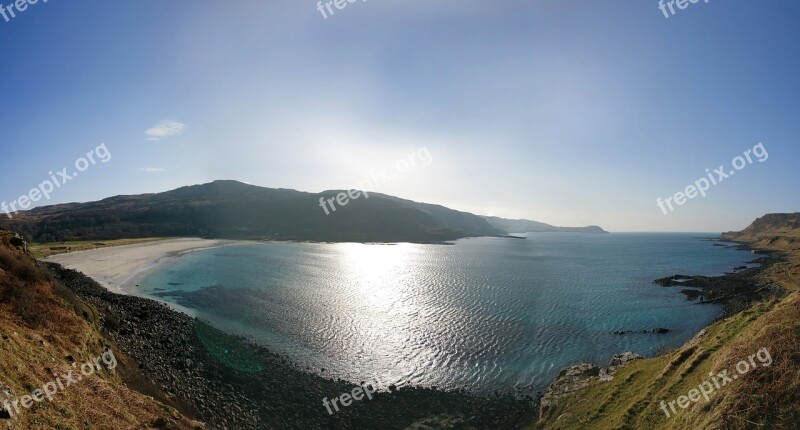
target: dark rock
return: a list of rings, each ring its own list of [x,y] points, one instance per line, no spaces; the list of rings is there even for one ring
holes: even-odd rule
[[[548,408],[558,402],[558,400],[575,392],[587,386],[592,378],[597,377],[600,373],[600,368],[594,364],[588,363],[581,363],[561,370],[554,380],[546,390],[540,401],[540,419]]]
[[[0,420],[15,420],[15,417],[13,415],[13,411],[6,410],[4,405],[7,403],[11,403],[16,397],[15,393],[11,388],[4,385],[0,382]]]

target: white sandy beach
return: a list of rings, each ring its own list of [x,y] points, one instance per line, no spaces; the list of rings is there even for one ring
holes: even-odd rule
[[[215,240],[192,238],[180,238],[137,244],[103,248],[56,255],[45,258],[43,261],[59,263],[67,268],[77,270],[94,279],[112,292],[126,294],[135,293],[135,283],[146,273],[174,259],[191,252],[219,247],[255,243],[246,241],[226,240]]]

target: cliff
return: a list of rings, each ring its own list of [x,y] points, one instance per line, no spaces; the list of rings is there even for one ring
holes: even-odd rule
[[[146,428],[189,429],[205,428],[202,424],[188,419],[173,408],[129,388],[122,383],[131,366],[130,360],[100,334],[96,312],[77,298],[75,294],[57,283],[28,253],[26,243],[17,235],[0,230],[0,370],[0,428],[25,430],[34,428],[65,429],[93,428],[98,429]]]
[[[721,239],[747,243],[759,248],[788,251],[794,251],[800,249],[800,213],[782,213],[780,214],[768,214],[757,219],[742,231],[736,232],[726,232],[721,235]]]

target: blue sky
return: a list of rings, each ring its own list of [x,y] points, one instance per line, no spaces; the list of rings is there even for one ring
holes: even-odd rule
[[[353,3],[324,20],[314,0],[212,2],[203,0],[50,2],[33,4],[8,22],[0,18],[0,63],[4,78],[0,88],[0,200],[12,201],[103,142],[112,154],[110,162],[95,165],[54,192],[47,204],[95,200],[117,194],[157,192],[216,179],[235,179],[259,185],[313,191],[355,187],[365,179],[425,146],[433,160],[374,186],[372,190],[482,214],[531,219],[565,226],[597,224],[614,231],[719,231],[739,229],[763,213],[799,210],[800,60],[798,53],[800,2],[739,0],[700,2],[665,19],[655,0],[567,1],[372,0]],[[770,158],[752,164],[666,216],[656,205],[657,197],[668,197],[762,141]]]

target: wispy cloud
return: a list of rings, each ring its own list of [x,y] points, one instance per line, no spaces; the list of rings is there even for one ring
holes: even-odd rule
[[[170,120],[164,120],[146,131],[145,133],[148,137],[148,141],[157,141],[163,138],[169,137],[181,134],[185,130],[186,126],[184,123]]]
[[[164,168],[154,167],[147,167],[138,169],[136,170],[139,171],[150,173],[164,172],[165,170]]]

